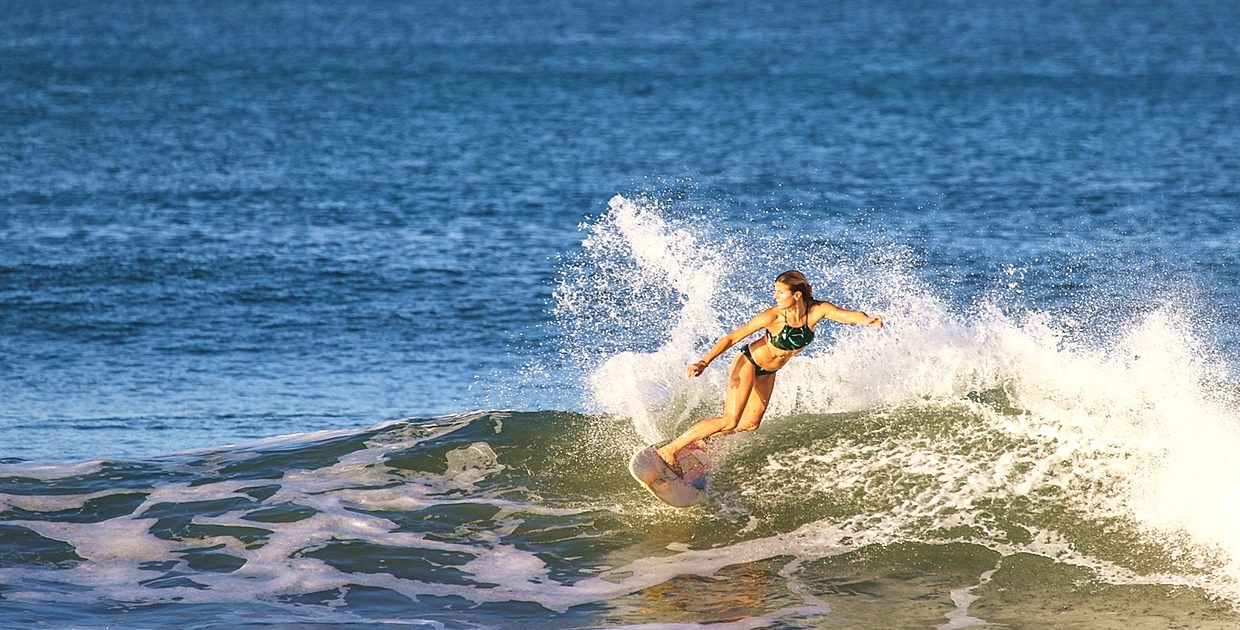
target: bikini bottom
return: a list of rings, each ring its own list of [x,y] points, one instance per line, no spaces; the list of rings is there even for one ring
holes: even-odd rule
[[[775,374],[777,370],[767,370],[758,365],[751,355],[748,345],[742,345],[741,352],[752,365],[755,371],[755,374],[759,376],[766,375]]]

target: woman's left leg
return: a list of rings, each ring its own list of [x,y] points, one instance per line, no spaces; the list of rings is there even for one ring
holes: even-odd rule
[[[760,426],[768,405],[775,381],[776,374],[768,374],[756,377],[744,410],[737,425],[732,429],[721,433],[721,435],[730,435],[738,432],[755,430]]]

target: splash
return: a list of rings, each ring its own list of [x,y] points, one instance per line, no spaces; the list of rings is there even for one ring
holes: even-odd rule
[[[565,264],[555,296],[557,322],[570,338],[591,340],[589,344],[575,344],[570,357],[588,377],[585,387],[592,408],[631,419],[642,438],[653,442],[690,419],[723,393],[727,356],[701,378],[686,384],[684,370],[720,337],[768,305],[774,276],[795,267],[846,295],[894,311],[894,299],[918,284],[910,274],[874,276],[873,265],[900,259],[906,253],[892,246],[850,257],[848,236],[841,231],[836,242],[819,233],[808,248],[781,236],[785,230],[727,232],[719,227],[720,218],[709,210],[685,208],[674,201],[645,196],[630,199],[617,195],[610,200],[607,213],[583,227],[587,232],[581,255]]]
[[[668,216],[667,206],[652,198],[630,200],[618,195],[610,200],[607,213],[591,226],[583,244],[584,256],[568,267],[556,292],[557,317],[573,339],[590,339],[594,343],[573,345],[579,364],[591,365],[606,357],[591,373],[589,386],[596,404],[606,411],[633,418],[640,435],[652,442],[659,437],[659,424],[653,409],[656,402],[669,396],[676,379],[702,339],[723,334],[723,323],[713,301],[731,272],[717,243],[704,242],[684,224]],[[628,349],[653,346],[651,353],[636,353]]]

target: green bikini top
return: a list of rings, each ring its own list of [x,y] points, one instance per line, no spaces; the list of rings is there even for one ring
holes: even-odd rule
[[[777,349],[785,351],[798,350],[805,347],[814,340],[815,334],[808,324],[808,312],[805,324],[795,328],[786,323],[778,335],[773,335],[768,331],[767,339],[770,344]]]

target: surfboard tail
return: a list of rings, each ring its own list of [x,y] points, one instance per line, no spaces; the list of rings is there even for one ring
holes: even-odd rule
[[[675,507],[686,507],[700,503],[705,500],[708,478],[702,458],[698,458],[691,452],[682,451],[677,457],[682,469],[679,474],[665,463],[655,450],[660,446],[656,444],[645,448],[635,454],[630,462],[630,473],[641,485],[662,502]]]

